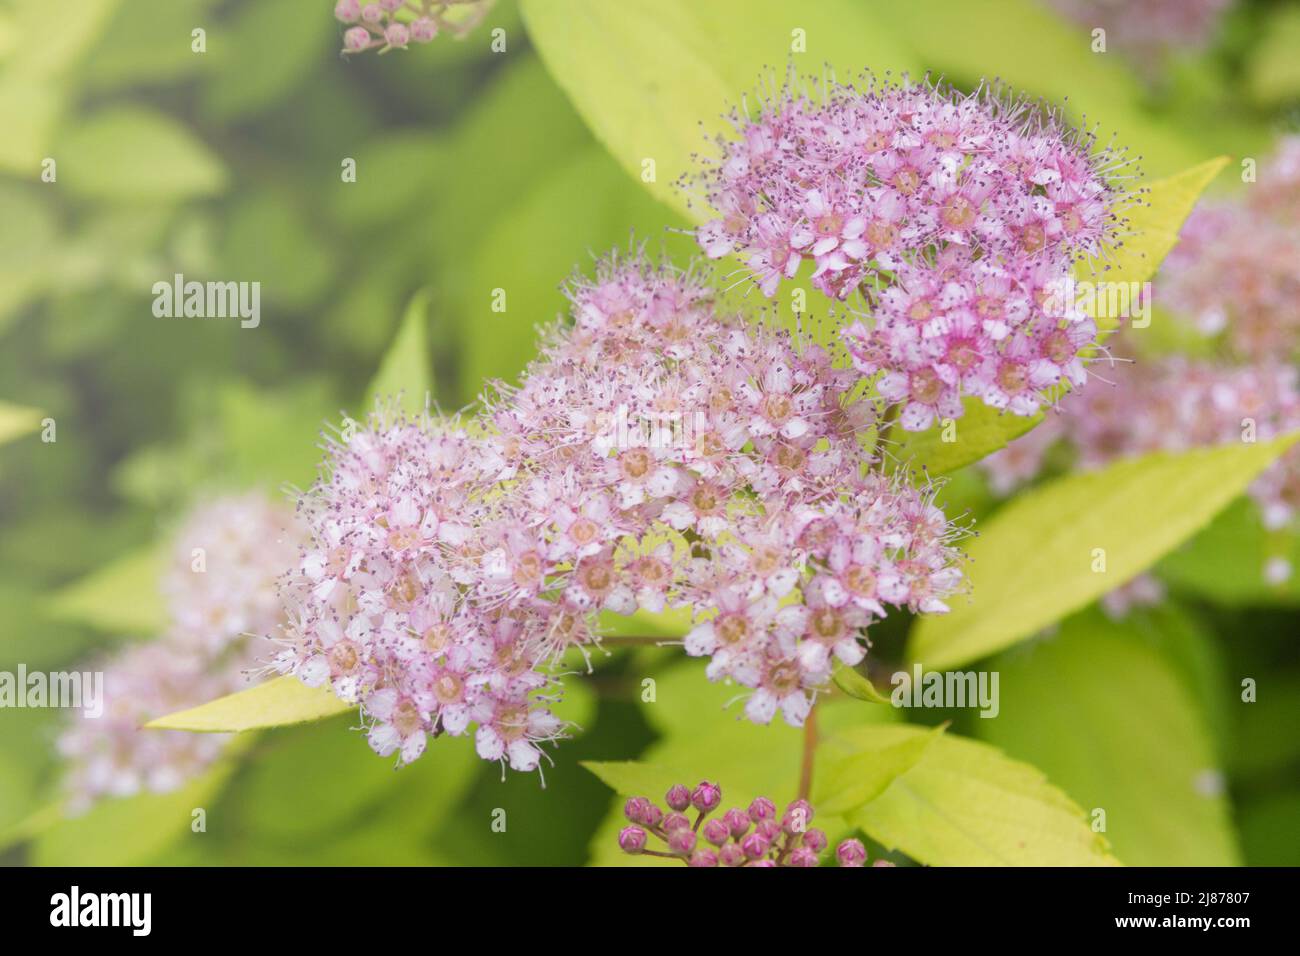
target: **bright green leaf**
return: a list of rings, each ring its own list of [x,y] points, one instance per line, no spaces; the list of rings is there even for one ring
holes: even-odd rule
[[[369,385],[363,398],[363,407],[369,408],[377,397],[382,400],[401,393],[403,407],[408,414],[417,415],[425,408],[432,392],[433,384],[429,366],[427,334],[427,311],[429,296],[422,291],[412,299],[402,320],[392,344],[385,355],[376,375]]]
[[[836,686],[845,693],[856,699],[875,703],[890,704],[889,696],[881,693],[872,683],[857,670],[837,662],[833,674],[833,679]]]
[[[1102,835],[1092,832],[1082,810],[1032,766],[1010,759],[991,746],[946,734],[934,738],[919,762],[895,779],[883,793],[848,818],[886,848],[897,848],[921,863],[939,866],[1091,866],[1116,864]],[[925,729],[907,726],[861,727],[841,735],[845,745],[880,750],[928,733]]]
[[[355,710],[357,705],[345,703],[326,688],[311,688],[292,676],[283,676],[245,690],[237,692],[199,706],[155,719],[146,724],[146,728],[164,730],[168,729],[201,732],[238,732],[308,722]]]
[[[1227,866],[1240,862],[1204,706],[1195,698],[1171,661],[1146,641],[1133,621],[1115,623],[1095,608],[1066,621],[1054,637],[1001,656],[988,665],[1000,674],[1000,713],[996,719],[972,721],[981,736],[1014,757],[1030,762],[1084,806],[1104,811],[1107,836],[1117,856],[1134,866]],[[1163,617],[1156,626],[1178,626],[1175,618]]]
[[[995,514],[969,546],[971,598],[944,615],[922,616],[914,628],[909,650],[911,658],[938,670],[967,663],[1026,638],[1130,579],[1197,532],[1298,438],[1299,432],[1265,443],[1197,449],[1179,453],[1160,453],[1117,462],[1102,470],[1063,477],[1019,496]]]
[[[689,208],[684,194],[671,186],[680,175],[692,169],[691,154],[706,149],[705,136],[722,131],[721,115],[757,86],[765,72],[790,60],[794,29],[805,30],[807,49],[801,56],[809,71],[820,72],[827,62],[846,78],[866,67],[882,70],[915,67],[916,61],[891,40],[888,30],[860,4],[845,0],[823,0],[794,9],[784,0],[624,0],[616,5],[600,0],[524,0],[523,9],[530,39],[537,45],[547,66],[597,136],[624,169],[644,183],[645,160],[655,161],[655,180],[646,184],[652,193],[687,216],[702,218],[707,212],[699,201]]]
[[[817,750],[814,798],[813,805],[820,812],[834,815],[854,813],[882,794],[896,778],[912,769],[923,757],[934,740],[946,727],[940,726],[925,733],[911,734],[897,740],[888,739],[884,741],[872,734],[862,734],[855,731],[833,737],[821,744]]]

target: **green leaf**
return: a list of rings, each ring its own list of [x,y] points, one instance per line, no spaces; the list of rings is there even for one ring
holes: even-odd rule
[[[964,414],[953,423],[952,441],[943,441],[944,429],[942,422],[923,432],[906,432],[896,429],[891,437],[899,442],[891,452],[900,462],[930,475],[939,475],[951,472],[991,454],[1032,429],[1043,420],[1044,415],[1020,416],[993,409],[978,398],[967,398],[963,400]]]
[[[1145,282],[1155,275],[1164,259],[1177,243],[1183,225],[1203,192],[1229,162],[1228,156],[1219,156],[1167,177],[1149,182],[1140,203],[1129,207],[1125,213],[1131,235],[1125,237],[1121,246],[1104,261],[1104,274],[1100,277],[1108,282]],[[1086,264],[1075,271],[1080,278],[1088,278]]]
[[[1117,864],[1101,834],[1093,833],[1080,808],[1032,766],[1011,759],[989,745],[944,734],[933,739],[918,763],[892,781],[882,794],[849,816],[849,821],[888,848],[896,848],[921,863],[939,866],[1092,866]],[[879,750],[900,745],[929,732],[912,726],[862,727],[842,734],[844,745]]]
[[[1272,105],[1300,98],[1300,58],[1295,55],[1300,46],[1300,10],[1293,6],[1280,6],[1274,7],[1262,29],[1260,43],[1246,62],[1248,88],[1257,102]]]
[[[818,74],[827,63],[847,78],[868,65],[878,70],[914,68],[918,61],[894,42],[880,20],[852,0],[824,0],[795,9],[782,0],[625,0],[616,5],[601,0],[524,0],[522,6],[529,35],[553,76],[597,136],[624,169],[641,181],[644,159],[656,161],[655,181],[645,184],[656,197],[690,217],[703,218],[706,211],[699,202],[690,208],[683,193],[670,184],[693,167],[690,156],[706,147],[705,136],[722,131],[721,115],[757,86],[764,73],[792,58],[792,30],[805,30],[808,51],[795,55],[796,66]]]
[[[159,550],[151,547],[128,554],[58,591],[50,598],[49,615],[56,620],[75,621],[106,631],[146,636],[158,633],[166,627],[168,615],[159,587],[164,561]]]
[[[642,236],[661,235],[665,223],[673,219],[669,211],[631,184],[603,152],[590,146],[549,175],[495,224],[473,255],[460,285],[461,300],[455,307],[465,339],[461,365],[462,399],[471,400],[489,379],[514,380],[536,353],[537,326],[554,320],[567,305],[559,288],[577,262],[582,263],[613,246],[625,248],[632,231]],[[494,310],[497,289],[504,295],[504,311]],[[684,237],[664,241],[669,249]]]
[[[0,446],[35,431],[39,428],[43,415],[39,410],[0,401]]]
[[[1120,859],[1134,866],[1226,866],[1240,863],[1205,710],[1171,661],[1148,643],[1133,621],[1113,622],[1095,608],[1067,620],[1052,638],[1003,655],[988,666],[1000,674],[1000,712],[996,718],[972,721],[980,736],[1017,758],[1031,762],[1086,808],[1105,811],[1106,835]],[[1156,626],[1179,626],[1175,618],[1163,617]]]
[[[819,746],[816,755],[814,806],[818,812],[836,815],[856,812],[882,794],[896,778],[912,769],[921,760],[936,737],[947,728],[943,725],[924,733],[912,734],[897,740],[886,739],[882,741],[877,735],[855,731],[833,737]]]
[[[1267,443],[1197,449],[1175,454],[1161,453],[1120,461],[1098,471],[1063,477],[1017,497],[994,515],[969,547],[971,600],[944,615],[922,616],[913,629],[909,650],[911,658],[937,670],[962,665],[1022,640],[1121,585],[1193,535],[1300,436],[1296,432]],[[1105,571],[1093,571],[1093,567],[1103,558]]]
[[[881,704],[891,704],[890,697],[882,693],[864,676],[857,670],[837,662],[833,674],[833,679],[836,686],[845,693],[856,699]]]
[[[59,159],[59,182],[81,197],[122,201],[161,201],[215,195],[226,185],[226,173],[218,158],[186,128],[164,113],[136,106],[107,107],[69,128],[61,138],[54,154]]]
[[[420,292],[411,300],[391,345],[381,362],[378,372],[369,385],[363,398],[363,407],[369,408],[378,396],[381,400],[401,393],[403,407],[408,414],[417,415],[426,407],[426,400],[431,401],[433,382],[429,367],[427,332],[427,312],[429,297],[426,292]]]
[[[237,692],[199,706],[155,719],[144,725],[149,729],[203,732],[238,732],[308,722],[355,710],[357,705],[345,703],[328,689],[309,687],[293,676],[283,676],[245,690]]]
[[[1229,607],[1269,605],[1294,605],[1300,603],[1300,579],[1295,575],[1277,585],[1266,578],[1268,561],[1282,558],[1294,568],[1300,568],[1300,538],[1290,529],[1267,530],[1261,522],[1258,505],[1248,497],[1242,497],[1216,516],[1209,525],[1185,546],[1167,555],[1156,568],[1161,578],[1179,591]]]

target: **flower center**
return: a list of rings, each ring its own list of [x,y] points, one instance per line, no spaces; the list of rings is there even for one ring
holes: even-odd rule
[[[729,614],[723,616],[718,622],[715,629],[719,637],[725,644],[734,645],[744,640],[749,634],[749,625],[747,620],[742,614]]]

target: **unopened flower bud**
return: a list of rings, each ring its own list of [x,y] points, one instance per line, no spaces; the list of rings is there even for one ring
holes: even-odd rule
[[[726,812],[723,819],[728,827],[732,837],[738,840],[748,832],[752,824],[750,817],[743,809],[733,808]]]
[[[701,833],[705,840],[717,846],[727,843],[730,837],[730,831],[724,820],[715,818],[708,821],[704,824]]]
[[[852,838],[843,841],[836,848],[836,858],[841,867],[860,867],[864,865],[867,857],[866,849],[861,841]]]
[[[720,848],[718,852],[720,861],[723,866],[735,867],[741,866],[746,862],[747,858],[740,845],[736,843],[728,843]]]
[[[436,22],[426,17],[421,17],[412,22],[410,27],[412,39],[418,43],[429,43],[437,36],[438,30]]]
[[[714,867],[718,866],[719,862],[718,854],[707,848],[700,848],[692,854],[689,861],[689,865],[695,867]]]
[[[385,31],[385,40],[389,46],[400,48],[404,47],[408,44],[410,37],[409,30],[405,24],[395,22],[389,24]]]
[[[722,795],[720,788],[715,784],[706,781],[700,783],[691,794],[691,803],[695,808],[703,813],[707,813],[717,808],[721,801]]]
[[[370,32],[364,27],[359,26],[348,29],[344,35],[344,49],[351,52],[359,52],[368,48],[371,44],[372,38]]]
[[[693,830],[680,828],[670,832],[667,840],[670,851],[682,855],[686,855],[692,852],[696,846],[697,836]]]
[[[789,854],[786,862],[788,866],[799,867],[816,867],[819,863],[818,856],[816,852],[806,847],[798,847]]]
[[[631,797],[625,802],[624,813],[627,819],[635,823],[644,823],[647,809],[651,806],[650,801],[645,797]]]
[[[742,840],[739,845],[748,859],[756,860],[764,856],[770,848],[770,841],[757,833],[751,833]]]
[[[824,831],[816,828],[811,828],[803,836],[801,845],[818,854],[828,846],[828,840]]]
[[[758,797],[753,800],[749,806],[748,810],[748,814],[751,819],[756,822],[766,819],[774,819],[776,812],[776,807],[772,800],[765,797]]]
[[[334,16],[340,21],[346,23],[354,23],[361,17],[361,6],[359,0],[338,0],[334,9]]]
[[[647,832],[638,826],[629,826],[621,829],[618,840],[621,850],[630,854],[639,854],[644,848],[647,841]]]
[[[691,791],[685,786],[681,784],[675,784],[668,791],[665,799],[668,806],[675,811],[684,811],[691,806]]]
[[[663,818],[662,826],[665,831],[670,833],[681,829],[691,829],[691,824],[689,818],[684,814],[677,812],[671,812]]]

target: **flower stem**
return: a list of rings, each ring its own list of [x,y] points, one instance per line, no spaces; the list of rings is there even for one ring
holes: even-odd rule
[[[812,783],[815,753],[818,737],[816,718],[816,703],[810,709],[804,723],[803,748],[798,797],[807,801],[810,795]]]

